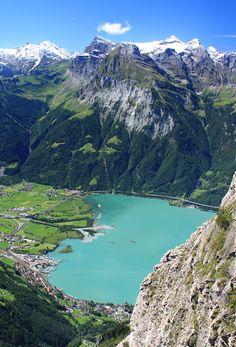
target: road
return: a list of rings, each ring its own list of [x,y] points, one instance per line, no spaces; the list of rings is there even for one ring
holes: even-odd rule
[[[118,194],[121,194],[137,196],[145,197],[160,198],[164,199],[181,201],[182,202],[196,206],[197,206],[210,209],[217,210],[219,209],[219,206],[206,204],[201,203],[178,197],[165,194],[144,193],[140,193],[136,192],[129,193],[121,191],[117,191],[114,193]],[[85,194],[98,194],[113,193],[110,191],[93,191],[89,192],[85,192]]]

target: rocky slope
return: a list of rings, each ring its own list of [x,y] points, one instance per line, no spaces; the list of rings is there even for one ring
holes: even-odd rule
[[[190,83],[197,92],[202,91],[205,87],[214,86],[220,86],[229,83],[235,84],[236,80],[236,52],[227,52],[223,53],[218,51],[213,47],[206,48],[201,44],[200,40],[195,38],[189,42],[183,42],[173,35],[164,40],[142,43],[135,43],[139,48],[142,53],[147,54],[162,68],[183,83]]]
[[[182,83],[186,84],[190,83],[195,90],[199,92],[206,87],[213,86],[219,86],[236,83],[236,52],[220,52],[212,46],[205,48],[198,39],[194,39],[188,42],[183,42],[173,35],[163,40],[148,42],[122,43],[123,47],[133,45],[137,47],[142,55],[149,56],[156,64]],[[83,54],[76,52],[71,53],[66,50],[49,41],[44,41],[38,44],[27,43],[21,47],[7,49],[0,48],[0,76],[6,77],[9,76],[28,74],[33,70],[41,63],[42,59],[52,60],[70,60],[75,58],[74,67],[85,64],[87,67],[84,72],[84,77],[91,77],[90,71],[92,66],[103,59],[116,48],[118,44],[113,43],[100,37],[96,37],[86,48]]]
[[[228,346],[232,347],[236,345],[235,313],[236,291],[236,268],[235,264],[236,244],[235,240],[236,228],[236,174],[235,174],[229,190],[222,201],[220,210],[215,218],[203,224],[186,243],[166,254],[159,265],[155,266],[154,271],[143,281],[131,320],[131,333],[118,347],[219,347]]]

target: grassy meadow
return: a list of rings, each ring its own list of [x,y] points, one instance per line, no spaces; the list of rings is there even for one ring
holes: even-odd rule
[[[93,217],[90,206],[84,199],[79,196],[78,192],[59,189],[55,189],[50,186],[33,183],[24,182],[10,186],[1,186],[0,193],[1,197],[0,204],[0,252],[10,248],[17,252],[33,254],[41,254],[53,250],[61,240],[67,238],[81,238],[82,235],[78,229],[84,227],[88,227],[92,225]]]

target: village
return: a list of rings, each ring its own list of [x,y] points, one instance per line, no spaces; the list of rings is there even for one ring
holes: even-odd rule
[[[48,250],[53,250],[57,246],[58,234],[62,239],[71,236],[81,238],[85,242],[91,241],[101,232],[103,228],[112,228],[107,226],[96,226],[87,219],[83,221],[80,217],[84,215],[92,219],[90,208],[78,196],[78,191],[58,191],[46,188],[42,193],[42,186],[29,184],[24,183],[23,187],[17,187],[15,191],[8,192],[2,188],[1,192],[2,204],[0,210],[0,244],[3,246],[0,251],[0,259],[10,259],[17,273],[24,277],[32,284],[42,288],[57,301],[63,304],[64,310],[66,313],[80,317],[106,316],[119,321],[129,320],[133,307],[127,304],[122,305],[97,303],[86,300],[81,300],[69,295],[65,294],[62,289],[57,288],[50,284],[48,280],[48,274],[56,269],[60,262],[47,255]],[[65,232],[54,223],[54,219],[57,221],[63,213],[63,218],[69,218],[74,219],[77,214],[79,209],[78,225],[72,226],[73,231]],[[31,207],[27,205],[28,194],[34,194],[37,204],[33,202]],[[5,195],[8,199],[8,203],[7,208],[4,208],[4,199]],[[22,199],[18,204],[14,202],[19,198],[19,194]],[[12,206],[9,208],[9,199],[12,198]],[[50,244],[54,236],[56,244]],[[65,220],[65,225],[69,219]]]
[[[11,251],[5,251],[4,256],[13,260],[15,269],[19,273],[32,284],[37,285],[43,288],[57,300],[59,296],[63,298],[65,305],[65,312],[72,314],[76,309],[80,316],[89,317],[94,315],[111,317],[119,322],[130,319],[131,314],[133,309],[132,305],[126,304],[121,305],[109,303],[105,304],[101,303],[94,303],[93,301],[85,300],[80,300],[70,295],[65,294],[63,290],[55,287],[50,284],[47,278],[47,274],[57,266],[59,262],[47,256],[42,256],[38,255],[32,256],[28,255],[16,254]]]

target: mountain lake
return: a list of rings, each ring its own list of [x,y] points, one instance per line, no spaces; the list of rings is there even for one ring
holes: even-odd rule
[[[97,215],[96,224],[110,227],[98,232],[97,237],[91,241],[65,239],[55,251],[48,254],[54,258],[62,261],[55,270],[48,275],[50,283],[62,289],[65,293],[81,299],[92,300],[96,302],[128,303],[134,304],[142,281],[147,274],[151,272],[153,268],[167,251],[185,242],[196,229],[204,222],[214,216],[213,212],[200,210],[192,207],[181,208],[172,206],[165,200],[150,198],[106,194],[91,196],[87,198]],[[73,253],[58,253],[67,245],[72,245]]]

